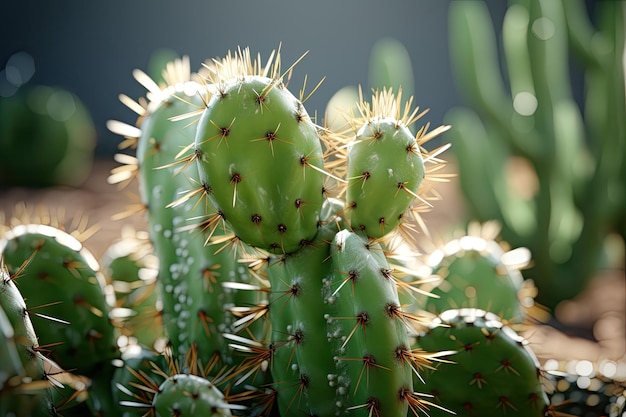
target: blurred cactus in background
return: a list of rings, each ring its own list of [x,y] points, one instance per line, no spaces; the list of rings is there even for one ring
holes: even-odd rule
[[[545,369],[523,332],[534,325],[535,287],[522,270],[534,261],[539,271],[549,255],[562,254],[568,241],[576,251],[588,228],[572,199],[595,179],[592,150],[584,146],[584,121],[561,79],[520,84],[511,104],[503,91],[496,106],[479,99],[490,112],[455,111],[451,113],[463,187],[491,210],[437,248],[422,213],[440,208],[438,186],[450,176],[444,172],[448,143],[428,150],[425,145],[450,130],[448,124],[432,128],[421,120],[426,111],[413,105],[413,74],[407,48],[388,37],[372,46],[367,90],[347,85],[328,102],[323,119],[305,108],[320,84],[291,93],[292,71],[307,53],[285,69],[279,49],[264,61],[246,48],[204,61],[200,70],[192,71],[188,56],[170,60],[167,49],[155,54],[148,74],[137,68],[132,75],[147,91],[136,99],[121,93],[118,99],[135,114],[131,123],[109,119],[107,129],[122,137],[108,184],[135,188],[137,202],[112,217],[119,220],[138,213],[145,222],[142,230],[128,228],[97,258],[83,242],[96,232],[79,218],[77,230],[63,230],[61,216],[45,211],[35,218],[18,204],[12,217],[0,212],[0,338],[0,415],[20,416],[175,417],[193,416],[288,417],[528,416],[561,417],[600,404],[590,416],[624,417],[626,368],[622,359],[585,361],[574,369],[557,364]],[[456,54],[469,53],[475,68],[488,62],[475,45],[492,36],[470,37],[470,32],[489,30],[481,2],[456,2],[451,9]],[[521,203],[511,187],[501,182],[512,156],[534,166],[539,192]],[[534,31],[552,42],[563,20],[515,5],[516,14],[540,20]],[[534,225],[535,215],[530,208],[545,196],[558,212],[549,216],[551,230],[531,229],[530,236],[512,233]],[[618,202],[608,199],[580,210],[602,210],[608,228]],[[547,300],[570,296],[562,291],[552,295],[552,281],[536,279]],[[543,163],[549,167],[549,185],[543,186]],[[492,89],[496,76],[487,72],[490,78],[479,82]],[[540,4],[552,13],[558,2]],[[598,71],[606,65],[599,57],[593,68]],[[559,69],[548,62],[543,75]],[[571,133],[578,140],[573,145],[563,137]],[[602,250],[601,233],[592,249]],[[578,221],[579,228],[569,229],[566,221]],[[497,139],[488,144],[487,131]],[[510,136],[515,142],[497,141]]]
[[[38,85],[27,83],[35,69],[23,63],[28,61],[29,56],[23,52],[15,54],[12,65],[7,64],[7,72],[14,73],[14,89],[0,92],[0,185],[13,186],[39,187],[56,185],[79,186],[86,180],[91,171],[96,143],[96,130],[89,111],[79,97],[62,87]]]
[[[458,164],[460,182],[467,204],[469,220],[498,220],[503,226],[502,237],[514,247],[525,246],[532,251],[533,265],[526,275],[538,286],[537,301],[552,310],[563,300],[574,297],[583,290],[594,273],[607,264],[604,249],[608,236],[624,234],[625,189],[626,122],[623,55],[625,2],[597,2],[597,9],[588,14],[582,0],[515,0],[509,2],[501,31],[506,74],[501,74],[496,38],[487,6],[481,1],[459,1],[451,3],[449,13],[451,58],[460,90],[467,97],[469,107],[454,109],[448,113],[446,121],[455,127],[449,136]],[[570,60],[579,65],[584,73],[584,101],[578,106],[570,75]]]

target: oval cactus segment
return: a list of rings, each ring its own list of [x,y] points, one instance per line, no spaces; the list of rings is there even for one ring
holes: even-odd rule
[[[504,416],[543,417],[547,409],[548,399],[542,388],[540,376],[539,362],[522,337],[509,327],[505,326],[495,314],[478,309],[457,309],[445,311],[434,320],[429,330],[417,338],[418,347],[428,352],[455,351],[448,361],[436,363],[433,370],[425,370],[423,391],[433,395],[436,403],[460,415],[471,416]],[[450,415],[449,411],[433,409],[428,411],[431,416],[441,417]]]
[[[222,392],[209,381],[198,376],[186,374],[178,374],[169,377],[160,385],[158,391],[153,400],[153,406],[157,417],[188,417],[195,416],[218,417],[228,417],[233,415],[229,409],[233,407],[227,403]]]
[[[25,299],[29,300],[29,309],[37,308],[38,315],[31,318],[40,344],[53,346],[51,356],[63,369],[73,369],[79,374],[88,375],[103,364],[118,357],[117,332],[110,320],[110,312],[114,302],[114,296],[101,274],[98,263],[90,252],[74,237],[54,227],[35,224],[14,227],[5,234],[5,243],[0,249],[9,270],[15,272],[28,260],[27,264],[16,282]]]
[[[317,230],[317,223],[323,198],[323,153],[316,126],[312,123],[301,102],[278,80],[259,76],[246,76],[225,82],[212,97],[200,119],[195,140],[200,181],[212,190],[212,198],[237,236],[250,245],[274,252],[292,252],[301,247],[302,242],[312,240]]]
[[[426,297],[424,309],[435,314],[439,314],[448,309],[461,308],[479,308],[493,313],[510,323],[520,323],[526,318],[524,307],[520,301],[519,294],[523,284],[523,278],[520,271],[503,263],[504,249],[495,241],[473,236],[466,236],[459,239],[450,241],[442,248],[431,254],[430,259],[435,261],[432,267],[432,274],[438,276],[442,279],[429,291],[440,298]]]
[[[333,269],[338,274],[332,294],[327,300],[332,306],[334,319],[330,325],[335,326],[342,343],[338,356],[338,373],[351,384],[347,389],[352,395],[348,409],[362,415],[406,416],[409,404],[407,399],[413,392],[413,386],[410,363],[405,363],[409,346],[407,330],[402,318],[395,281],[389,275],[391,271],[380,246],[353,232],[343,230],[336,234],[331,250]]]
[[[425,171],[424,162],[415,138],[404,124],[391,118],[373,118],[361,127],[357,133],[355,140],[348,149],[348,157],[347,176],[349,181],[346,196],[347,205],[351,207],[350,220],[353,229],[362,230],[370,237],[379,238],[391,231],[399,224],[402,215],[409,207],[416,197],[418,188],[424,176]]]

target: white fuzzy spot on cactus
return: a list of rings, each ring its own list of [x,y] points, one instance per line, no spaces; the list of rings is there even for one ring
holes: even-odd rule
[[[168,238],[168,239],[172,237],[172,231],[168,229],[163,232],[164,237]]]
[[[166,285],[165,285],[164,289],[166,293],[173,293],[171,292],[175,289],[174,288],[172,284],[168,284]]]
[[[163,228],[161,224],[155,223],[153,226],[153,230],[155,233],[159,233],[161,232]]]
[[[298,365],[297,363],[293,363],[291,366],[291,370],[294,372],[297,372],[298,370]]]

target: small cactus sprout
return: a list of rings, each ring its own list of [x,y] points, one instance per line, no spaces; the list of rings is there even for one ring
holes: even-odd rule
[[[230,404],[226,401],[222,392],[208,380],[199,376],[187,374],[177,374],[167,378],[159,387],[153,399],[153,407],[157,417],[191,417],[195,416],[218,417],[228,417],[232,416],[231,408],[240,408]]]
[[[426,174],[425,159],[430,155],[420,147],[426,141],[448,130],[449,126],[442,126],[430,132],[426,132],[428,126],[422,127],[416,136],[409,129],[425,112],[418,114],[418,109],[411,109],[412,98],[402,107],[402,91],[398,91],[397,97],[391,90],[374,91],[371,103],[364,101],[361,92],[358,108],[360,116],[352,119],[350,123],[356,135],[348,140],[347,157],[347,175],[346,204],[349,209],[349,221],[353,230],[364,231],[369,237],[380,238],[396,228],[411,205],[423,193],[418,190]],[[436,160],[431,156],[431,163]]]
[[[471,232],[466,235],[448,242],[439,249],[431,253],[428,259],[432,277],[440,278],[433,282],[433,288],[425,288],[437,297],[426,297],[422,307],[427,311],[436,315],[448,309],[463,308],[479,308],[496,314],[509,325],[522,323],[526,317],[525,303],[530,300],[524,300],[524,279],[519,269],[527,265],[530,259],[530,254],[526,248],[507,250],[504,242],[497,242],[492,225],[486,224],[478,228],[480,233]],[[477,229],[471,225],[469,229]]]
[[[488,415],[495,416],[543,417],[548,411],[548,399],[542,388],[541,370],[537,359],[525,340],[511,328],[504,325],[497,315],[478,309],[455,309],[445,311],[435,319],[428,330],[418,336],[417,346],[427,352],[454,351],[449,357],[449,361],[439,361],[430,369],[426,369],[423,375],[423,383],[419,382],[424,391],[432,395],[436,403],[456,413],[467,417]],[[436,407],[429,411],[431,417],[449,416],[451,414]]]
[[[260,61],[251,62],[249,49],[215,62],[213,70],[208,72],[208,79],[215,90],[199,121],[196,132],[194,153],[199,173],[199,182],[209,191],[218,215],[225,219],[238,238],[250,245],[275,253],[288,253],[299,249],[304,242],[311,241],[317,232],[317,225],[323,198],[323,150],[317,126],[312,122],[302,102],[289,91],[283,80],[285,73],[281,73],[279,53],[263,66]]]

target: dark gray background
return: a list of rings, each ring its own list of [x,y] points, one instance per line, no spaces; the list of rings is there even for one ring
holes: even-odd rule
[[[136,68],[147,70],[149,58],[157,48],[167,48],[190,56],[193,69],[197,69],[205,59],[223,55],[239,46],[249,46],[253,53],[260,52],[264,58],[282,42],[283,61],[287,66],[306,51],[310,51],[304,61],[298,65],[292,91],[296,91],[302,83],[296,78],[308,74],[310,86],[326,75],[326,80],[307,105],[309,113],[322,112],[329,98],[340,88],[347,85],[367,85],[369,54],[374,43],[382,37],[392,37],[403,43],[410,53],[415,77],[415,104],[431,110],[425,119],[435,125],[440,124],[448,110],[462,102],[455,87],[448,56],[447,15],[449,0],[321,0],[315,1],[289,0],[182,0],[178,1],[132,0],[87,1],[5,0],[0,8],[0,70],[13,53],[24,50],[34,58],[36,71],[31,83],[62,86],[77,94],[89,108],[98,129],[98,155],[111,155],[115,150],[120,138],[106,130],[105,124],[110,118],[134,123],[134,114],[117,100],[118,93],[124,93],[134,98],[142,96],[146,91],[132,78],[131,71]],[[498,31],[506,6],[506,0],[487,0]]]

